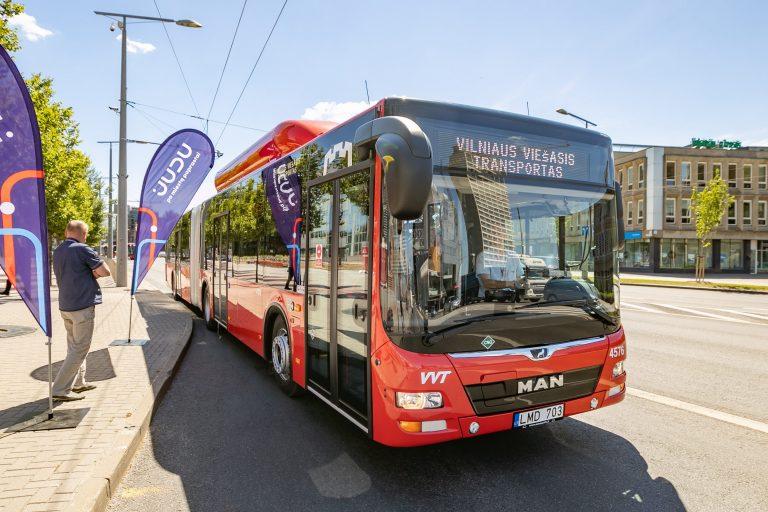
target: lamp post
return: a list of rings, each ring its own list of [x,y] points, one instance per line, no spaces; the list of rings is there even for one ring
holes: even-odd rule
[[[201,24],[193,20],[185,19],[177,20],[166,18],[133,15],[122,13],[117,13],[98,11],[94,11],[95,14],[115,19],[118,27],[121,31],[121,77],[119,114],[120,114],[118,183],[117,220],[117,262],[115,280],[116,286],[123,287],[127,285],[127,261],[128,257],[127,238],[127,154],[126,150],[127,136],[127,114],[126,110],[127,104],[126,98],[127,86],[126,60],[127,54],[127,32],[126,27],[128,19],[169,23],[174,23],[180,26],[192,28],[202,28]],[[114,24],[109,29],[114,31]]]
[[[594,126],[598,126],[594,123],[584,118],[569,112],[565,109],[564,108],[560,108],[556,110],[557,113],[573,117],[582,121],[585,123],[585,128],[587,128],[588,129],[590,125]]]
[[[109,167],[108,190],[108,249],[107,254],[110,258],[114,258],[114,241],[113,218],[113,188],[112,184],[113,176],[113,144],[117,144],[121,141],[115,140],[110,141],[96,141],[100,144],[109,144]],[[149,141],[130,139],[126,140],[127,143],[147,144],[160,145],[159,143]]]

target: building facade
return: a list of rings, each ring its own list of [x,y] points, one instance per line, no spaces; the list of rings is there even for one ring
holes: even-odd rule
[[[729,192],[736,200],[724,215],[720,225],[713,234],[711,247],[706,248],[706,267],[709,272],[768,272],[768,148],[710,149],[653,146],[635,152],[615,152],[616,179],[620,182],[623,196],[625,231],[625,246],[621,268],[628,271],[661,272],[694,271],[698,246],[691,202],[692,191],[703,188],[718,171],[729,187]]]

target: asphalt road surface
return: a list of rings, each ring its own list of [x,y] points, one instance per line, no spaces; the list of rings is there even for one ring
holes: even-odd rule
[[[768,510],[768,296],[627,286],[622,289],[623,318],[628,337],[630,394],[622,404],[527,430],[507,432],[423,448],[393,449],[371,443],[360,430],[311,395],[290,400],[277,389],[265,363],[233,338],[209,332],[197,321],[191,346],[153,422],[151,430],[111,502],[109,511],[364,510],[368,511],[459,510]]]

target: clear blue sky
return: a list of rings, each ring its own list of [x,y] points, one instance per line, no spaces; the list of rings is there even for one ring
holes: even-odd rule
[[[768,67],[764,62],[768,33],[765,29],[766,8],[764,2],[719,2],[513,1],[481,2],[391,0],[385,8],[378,2],[289,0],[282,18],[231,122],[266,129],[285,119],[299,118],[319,102],[358,102],[366,100],[363,80],[367,78],[372,100],[391,94],[469,104],[525,113],[527,100],[532,115],[570,122],[553,111],[562,106],[592,120],[616,142],[686,145],[692,137],[735,138],[747,143],[768,145]],[[52,34],[33,41],[23,38],[23,49],[15,57],[22,74],[41,72],[54,78],[59,100],[73,107],[81,128],[82,146],[102,175],[108,172],[108,149],[95,141],[118,138],[118,117],[106,107],[118,105],[120,45],[107,19],[92,14],[94,9],[156,16],[153,0],[50,1],[27,0],[27,13]],[[194,19],[205,25],[201,30],[167,25],[201,115],[207,114],[243,0],[156,0],[165,17]],[[129,40],[155,45],[154,51],[129,53],[128,99],[192,114],[194,110],[160,23],[129,25]],[[283,0],[250,0],[211,119],[226,120]],[[160,141],[176,129],[201,126],[200,121],[141,106],[141,112],[129,108],[128,138]],[[257,138],[260,133],[230,126],[217,146],[224,154],[213,171],[232,159]],[[138,200],[143,174],[153,151],[151,147],[131,145],[129,152],[129,200]],[[215,143],[223,125],[211,123],[210,134]],[[213,191],[209,182],[203,193]]]

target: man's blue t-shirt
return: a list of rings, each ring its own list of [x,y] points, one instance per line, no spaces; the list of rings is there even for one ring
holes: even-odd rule
[[[59,290],[59,310],[64,311],[76,311],[88,308],[96,304],[102,304],[102,294],[98,283],[92,271],[100,266],[103,262],[95,251],[85,244],[71,238],[68,238],[53,251],[53,267]]]

